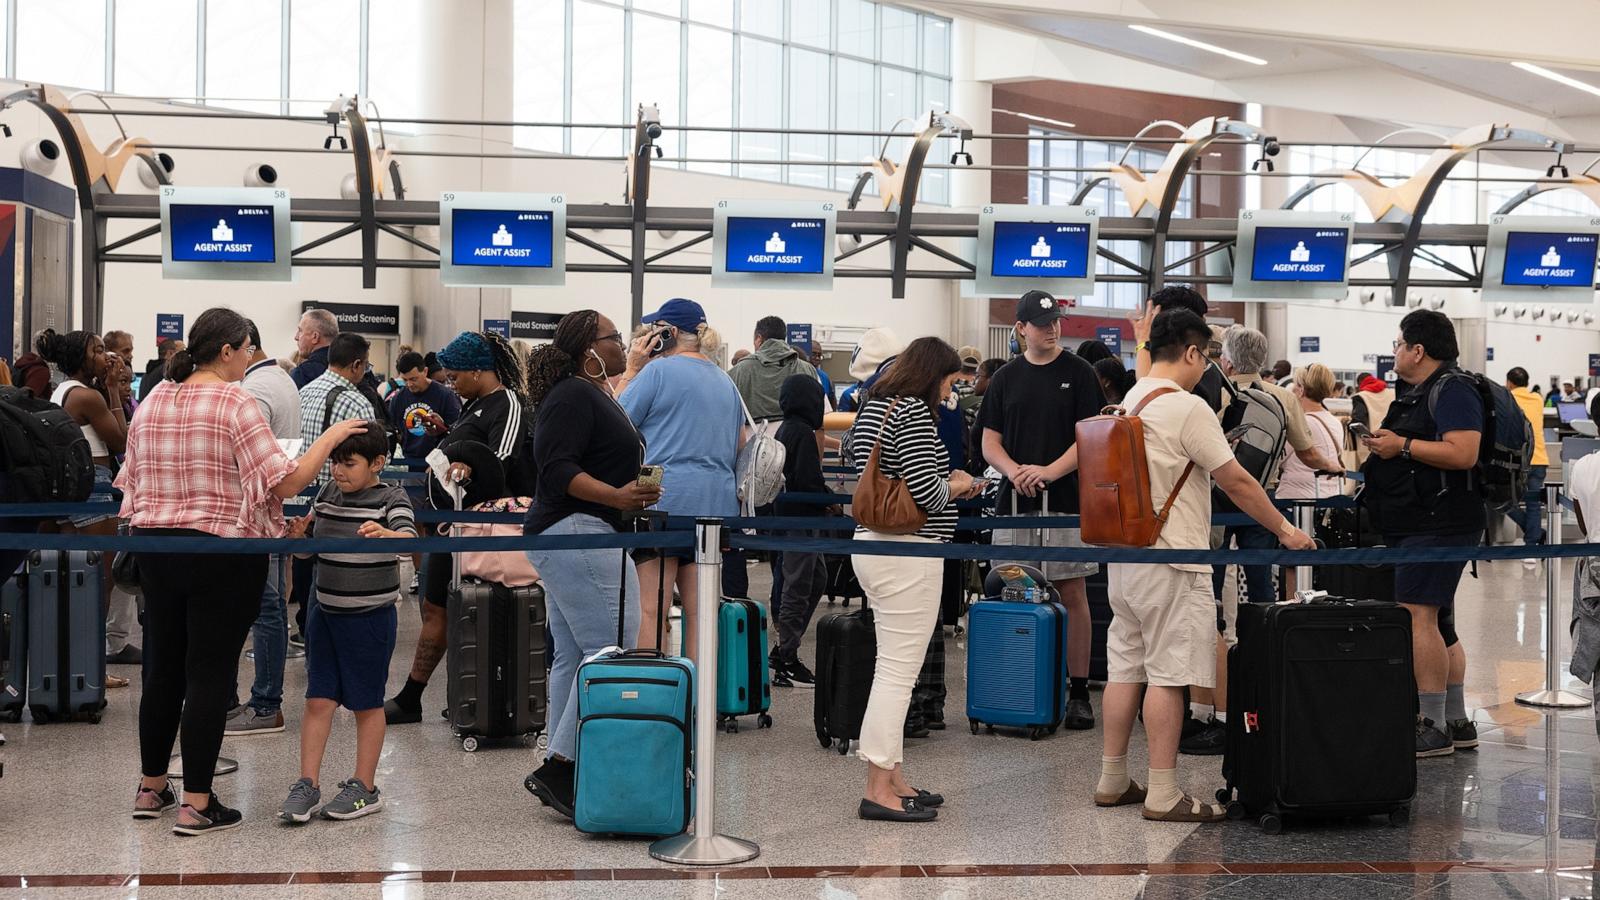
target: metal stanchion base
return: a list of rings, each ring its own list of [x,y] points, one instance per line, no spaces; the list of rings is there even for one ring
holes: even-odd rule
[[[213,770],[214,777],[235,773],[240,768],[237,759],[219,756]],[[181,754],[174,754],[169,761],[168,775],[175,778],[183,778]]]
[[[681,834],[661,839],[651,844],[649,851],[653,858],[667,862],[692,865],[724,865],[738,863],[753,859],[759,855],[760,849],[756,843],[742,839],[719,834],[699,838],[688,831]]]
[[[1540,690],[1521,693],[1516,696],[1516,702],[1527,705],[1550,708],[1582,708],[1591,705],[1591,699],[1575,692],[1564,690]]]

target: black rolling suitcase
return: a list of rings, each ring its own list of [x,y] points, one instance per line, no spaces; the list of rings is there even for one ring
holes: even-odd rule
[[[0,583],[0,721],[20,722],[26,705],[27,689],[27,602],[25,576],[17,573]]]
[[[817,739],[824,749],[835,745],[841,755],[847,754],[851,740],[858,739],[874,677],[876,656],[876,641],[872,610],[864,606],[852,612],[828,615],[819,622],[817,632],[817,660],[814,705],[814,722]]]
[[[1281,832],[1285,817],[1332,818],[1386,814],[1393,825],[1405,823],[1415,788],[1415,695],[1409,614],[1396,604],[1373,601],[1316,600],[1304,603],[1239,605],[1238,643],[1228,654],[1228,726],[1223,770],[1228,786],[1217,794],[1233,818],[1254,818],[1269,835]]]
[[[1337,597],[1356,597],[1387,602],[1395,601],[1395,570],[1392,563],[1355,563],[1336,565],[1321,565],[1313,568],[1313,584],[1316,589]],[[1382,537],[1375,532],[1364,507],[1327,509],[1320,512],[1315,530],[1317,539],[1327,548],[1336,549],[1376,547],[1385,546]]]

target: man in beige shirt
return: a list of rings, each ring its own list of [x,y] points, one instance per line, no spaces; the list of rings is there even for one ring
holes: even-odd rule
[[[1146,820],[1209,823],[1222,819],[1222,808],[1196,800],[1177,788],[1175,767],[1183,715],[1183,690],[1186,685],[1213,686],[1216,677],[1215,608],[1206,564],[1109,564],[1109,597],[1113,615],[1107,639],[1108,680],[1103,699],[1105,729],[1101,775],[1094,794],[1099,807],[1142,803]],[[1166,390],[1141,410],[1152,505],[1161,508],[1190,464],[1195,467],[1173,503],[1156,549],[1209,549],[1212,480],[1268,533],[1289,549],[1310,549],[1314,542],[1279,513],[1257,481],[1237,462],[1210,407],[1190,392],[1205,371],[1209,331],[1201,317],[1185,309],[1157,315],[1148,342],[1152,368],[1123,400],[1129,410],[1155,391]],[[1127,770],[1127,748],[1144,684],[1143,710],[1150,764],[1148,789],[1130,780]]]

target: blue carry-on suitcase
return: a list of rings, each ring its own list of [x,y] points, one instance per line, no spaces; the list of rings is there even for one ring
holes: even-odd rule
[[[980,725],[1026,728],[1034,741],[1057,730],[1065,715],[1067,673],[1065,659],[1067,612],[1059,603],[1009,602],[987,598],[973,605],[968,614],[967,639],[967,715],[971,732],[976,734]]]
[[[105,617],[102,598],[101,553],[94,551],[34,551],[29,558],[27,612],[28,706],[35,722],[81,718],[98,723],[105,704]]]
[[[758,728],[770,728],[773,720],[769,714],[771,695],[770,669],[768,663],[769,632],[767,615],[759,602],[738,598],[724,598],[719,605],[718,635],[717,710],[719,721],[728,733],[738,733],[737,716],[756,715]]]
[[[0,655],[0,710],[0,721],[20,722],[26,703],[27,681],[27,608],[24,576],[19,574],[6,578],[0,586]]]
[[[691,802],[695,672],[689,659],[668,656],[656,650],[628,650],[604,654],[582,664],[577,671],[578,691],[574,823],[584,833],[661,837],[685,832],[692,814]],[[619,597],[618,646],[624,645],[622,604]],[[624,580],[630,561],[626,551],[620,551]],[[658,628],[665,624],[664,608],[658,618]]]

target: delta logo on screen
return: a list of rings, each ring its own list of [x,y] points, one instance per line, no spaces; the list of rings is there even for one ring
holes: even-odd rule
[[[729,216],[727,220],[725,270],[729,272],[803,274],[820,274],[824,272],[826,248],[826,220],[822,218],[793,218]]]
[[[271,263],[275,261],[275,216],[273,207],[269,205],[173,204],[169,210],[169,226],[171,230],[172,259],[176,261]]]
[[[1344,228],[1306,227],[1277,227],[1264,226],[1256,228],[1251,279],[1258,281],[1311,282],[1339,282],[1344,281],[1350,230]]]
[[[1060,277],[1081,278],[1086,276],[1091,253],[1089,245],[1089,225],[1077,223],[1040,223],[995,221],[990,270],[995,277]]]
[[[1598,241],[1595,234],[1512,231],[1507,234],[1502,284],[1517,286],[1558,287],[1588,287],[1594,284]]]
[[[452,261],[457,266],[523,267],[548,268],[553,265],[553,217],[550,211],[520,211],[455,208],[452,213]]]

